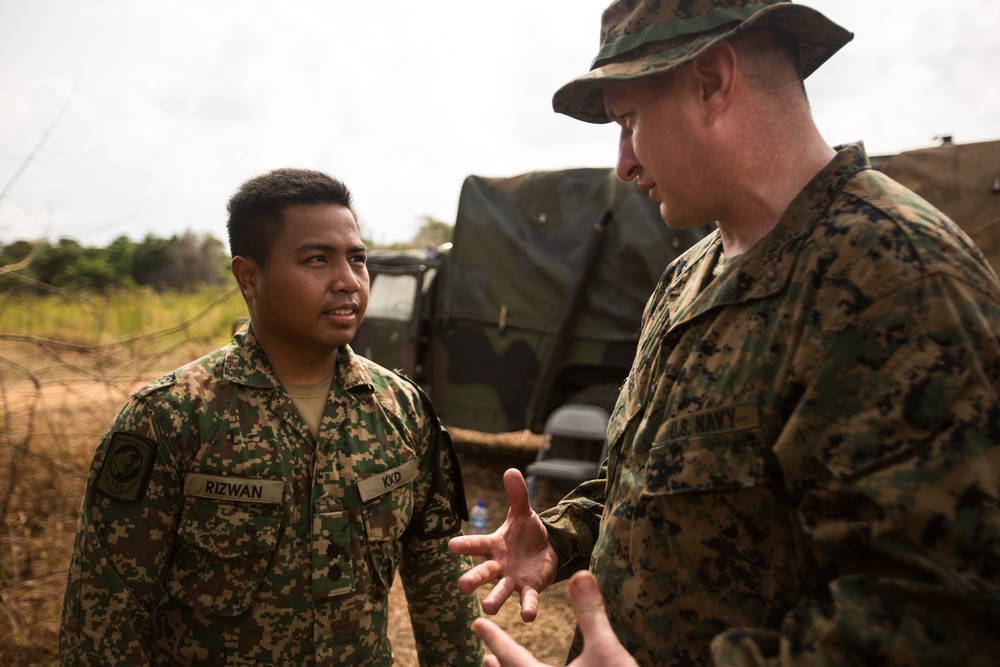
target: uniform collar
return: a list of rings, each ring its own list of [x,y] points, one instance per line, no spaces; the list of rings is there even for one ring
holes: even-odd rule
[[[835,156],[803,189],[792,201],[773,230],[754,248],[749,251],[739,269],[744,276],[736,282],[746,286],[746,294],[741,296],[739,286],[735,284],[733,296],[738,299],[763,297],[782,289],[792,271],[799,251],[845,187],[848,181],[861,171],[870,168],[870,163],[862,145],[858,143],[839,147]]]
[[[836,154],[795,197],[773,229],[752,248],[741,256],[733,258],[727,270],[713,281],[711,288],[702,292],[701,287],[712,267],[716,254],[722,251],[717,231],[703,240],[680,275],[685,277],[674,288],[673,321],[675,325],[693,318],[713,308],[766,297],[783,289],[791,274],[800,251],[848,181],[861,171],[871,167],[862,143],[839,146]]]
[[[360,362],[362,358],[355,354],[349,344],[339,349],[337,367],[335,373],[335,382],[346,391],[353,393],[369,393],[375,391],[369,370]]]
[[[251,325],[234,335],[226,349],[224,368],[224,378],[228,381],[260,389],[272,389],[281,385],[263,349],[256,338]],[[335,384],[344,390],[354,393],[374,391],[370,373],[350,347],[346,345],[339,349],[335,375]]]

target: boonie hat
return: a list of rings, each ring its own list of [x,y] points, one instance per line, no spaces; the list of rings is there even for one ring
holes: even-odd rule
[[[669,71],[684,65],[712,46],[752,27],[786,31],[797,39],[802,76],[806,77],[853,38],[853,34],[836,24],[814,9],[784,0],[661,0],[616,0],[603,12],[600,50],[591,65],[590,71],[561,87],[553,97],[553,110],[587,122],[598,123],[611,122],[605,111],[600,82],[607,80],[629,80]]]

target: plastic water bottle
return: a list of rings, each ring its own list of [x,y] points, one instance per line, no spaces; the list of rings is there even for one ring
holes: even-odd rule
[[[530,507],[535,511],[539,511],[538,503],[539,489],[538,480],[535,474],[529,474],[526,479],[526,483]]]
[[[488,512],[488,508],[485,502],[481,499],[476,502],[470,513],[470,525],[472,534],[486,534],[488,531],[488,523],[489,519]]]

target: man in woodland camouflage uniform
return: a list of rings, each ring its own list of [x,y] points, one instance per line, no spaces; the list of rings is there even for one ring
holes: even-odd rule
[[[468,625],[481,613],[477,597],[460,593],[453,582],[471,563],[447,551],[447,538],[458,533],[466,508],[455,451],[420,390],[406,380],[353,353],[349,344],[366,311],[369,284],[366,255],[347,188],[319,171],[280,169],[250,180],[230,199],[228,223],[233,271],[248,305],[251,321],[227,345],[137,391],[113,421],[97,449],[86,490],[67,587],[60,637],[62,664],[382,665],[393,664],[387,633],[387,598],[397,568],[401,575],[422,665],[478,665],[483,647]]]
[[[627,652],[641,665],[997,665],[1000,657],[1000,287],[995,272],[962,230],[927,203],[871,167],[861,144],[829,148],[813,123],[801,80],[850,40],[852,35],[808,7],[785,2],[616,1],[603,13],[602,46],[590,72],[559,89],[553,101],[556,110],[587,122],[620,124],[618,175],[647,189],[671,228],[718,222],[718,229],[669,266],[648,303],[638,353],[609,425],[609,455],[599,479],[583,484],[540,518],[531,512],[519,473],[504,477],[512,507],[506,524],[492,536],[455,538],[453,551],[490,557],[460,580],[465,591],[500,576],[483,606],[491,614],[516,589],[527,621],[537,612],[537,590],[588,565],[604,596],[606,620],[596,594],[583,602],[584,664],[628,664]],[[537,664],[494,625],[481,619],[473,625],[499,655],[490,665]],[[577,574],[574,585],[582,598],[591,575]]]

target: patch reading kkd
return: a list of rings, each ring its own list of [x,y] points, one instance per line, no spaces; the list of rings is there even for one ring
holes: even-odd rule
[[[266,503],[271,504],[280,504],[283,499],[284,482],[280,480],[268,480],[240,478],[234,478],[194,473],[185,476],[184,487],[184,495],[233,501]]]
[[[410,460],[402,465],[377,474],[357,482],[358,488],[362,503],[371,499],[389,492],[415,478],[418,472],[418,464],[416,460]]]
[[[153,442],[137,434],[126,432],[115,432],[112,436],[108,451],[97,478],[96,489],[107,497],[126,502],[137,502],[145,492],[155,460],[156,446]]]

